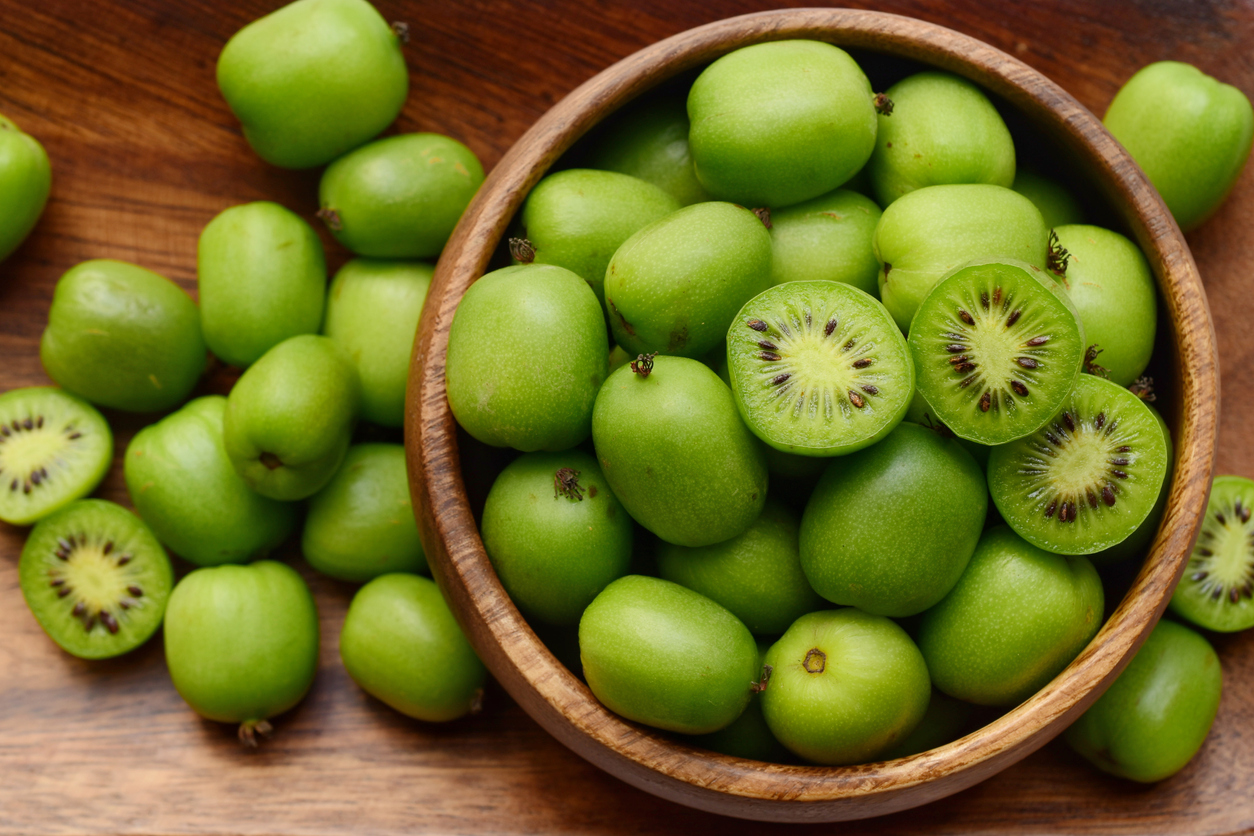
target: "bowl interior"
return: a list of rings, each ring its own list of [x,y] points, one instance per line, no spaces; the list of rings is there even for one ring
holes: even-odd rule
[[[694,807],[741,817],[777,821],[829,821],[867,817],[916,806],[969,787],[1040,748],[1082,712],[1116,676],[1161,615],[1192,548],[1208,493],[1215,446],[1218,388],[1215,340],[1199,277],[1179,229],[1142,173],[1090,112],[1046,78],[1005,53],[937,25],[876,12],[811,9],[746,15],[690,30],[628,57],[578,88],[546,114],[503,158],[471,204],[442,255],[423,315],[411,370],[406,430],[411,487],[433,572],[472,643],[496,678],[542,726],[575,752],[637,787]],[[444,394],[444,361],[452,315],[465,289],[499,257],[507,228],[532,186],[598,122],[645,91],[751,42],[810,37],[851,50],[880,90],[917,62],[964,76],[991,92],[1014,132],[1053,173],[1078,190],[1095,222],[1130,235],[1146,254],[1160,289],[1162,320],[1152,369],[1175,444],[1174,482],[1164,520],[1147,558],[1097,636],[1063,672],[1033,697],[960,740],[909,758],[842,768],[763,764],[703,751],[613,715],[559,662],[518,613],[495,577],[475,527],[475,511],[506,457],[459,437]]]

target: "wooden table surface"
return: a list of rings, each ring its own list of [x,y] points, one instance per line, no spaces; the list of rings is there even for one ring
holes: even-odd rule
[[[200,720],[183,704],[168,681],[159,638],[127,658],[90,664],[62,653],[42,634],[20,598],[15,567],[26,530],[0,525],[0,833],[360,834],[425,833],[760,833],[786,828],[717,818],[653,798],[598,771],[551,740],[498,688],[490,689],[482,715],[439,727],[408,720],[357,690],[338,661],[337,635],[354,587],[312,575],[292,547],[283,553],[308,576],[322,613],[322,667],[304,704],[278,720],[276,735],[257,752],[242,750],[229,727]],[[318,174],[277,171],[251,154],[213,81],[217,54],[231,33],[282,2],[0,0],[0,110],[42,141],[53,161],[53,199],[31,239],[0,267],[0,390],[46,383],[37,347],[56,280],[68,267],[90,258],[119,258],[159,271],[194,292],[196,237],[212,216],[234,203],[278,200],[313,222]],[[410,22],[411,93],[397,129],[446,133],[468,143],[489,169],[535,119],[577,84],[634,50],[695,25],[772,6],[755,0],[716,3],[444,0],[378,0],[385,18]],[[1225,672],[1225,695],[1211,737],[1191,766],[1158,786],[1142,787],[1098,775],[1058,741],[982,785],[922,809],[824,831],[880,833],[1233,833],[1254,830],[1254,633],[1216,638]],[[918,0],[849,4],[914,15],[984,39],[1040,69],[1100,115],[1122,81],[1147,62],[1168,58],[1187,61],[1254,95],[1254,4],[1220,0],[1037,0],[1031,3]],[[1207,286],[1220,346],[1224,387],[1218,471],[1254,476],[1254,442],[1243,414],[1254,402],[1243,380],[1254,351],[1254,170],[1246,170],[1228,204],[1189,240]],[[119,456],[142,420],[111,413]],[[98,495],[127,504],[119,466],[114,468]],[[204,381],[203,391],[226,392],[232,375],[220,369]],[[323,233],[333,271],[348,256]]]

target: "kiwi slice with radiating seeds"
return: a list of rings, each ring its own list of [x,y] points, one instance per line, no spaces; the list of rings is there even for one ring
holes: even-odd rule
[[[1025,438],[994,448],[988,463],[989,490],[999,512],[1015,532],[1039,548],[1060,554],[1081,555],[1095,553],[1123,541],[1132,534],[1152,510],[1167,472],[1168,447],[1162,426],[1138,396],[1112,382],[1087,374],[1081,375],[1059,410],[1045,425]]]
[[[31,387],[12,390],[0,396],[0,520],[19,525],[32,523],[72,501],[90,493],[105,476],[112,458],[112,435],[108,424],[98,411],[83,399],[53,387]]]
[[[728,332],[728,360],[733,393],[743,419],[756,435],[777,450],[812,456],[832,456],[853,452],[883,438],[902,420],[914,390],[914,368],[908,348],[889,312],[872,296],[847,284],[828,281],[797,281],[774,286],[749,301],[735,318]]]
[[[936,417],[961,438],[987,445],[1003,444],[1030,434],[1056,413],[1080,371],[1085,349],[1083,331],[1073,305],[1063,295],[1035,276],[1036,269],[1026,264],[989,262],[964,266],[940,282],[923,301],[910,325],[909,340],[921,394],[934,411]]]
[[[19,584],[27,603],[41,627],[61,647],[78,658],[101,659],[123,654],[145,642],[162,623],[168,597],[174,581],[168,556],[148,527],[133,513],[113,503],[97,499],[79,500],[38,523],[30,534],[19,560]]]
[[[1170,602],[1171,611],[1200,627],[1221,632],[1234,632],[1254,627],[1254,491],[1254,481],[1238,476],[1219,476],[1214,479],[1202,528],[1187,566]]]

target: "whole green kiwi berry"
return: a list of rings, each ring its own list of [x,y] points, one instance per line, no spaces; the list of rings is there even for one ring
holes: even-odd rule
[[[884,93],[892,103],[891,112],[879,112],[875,147],[867,166],[879,204],[885,208],[904,194],[926,186],[967,183],[981,183],[1010,187],[1015,175],[1015,150],[1011,135],[997,110],[977,85],[956,75],[935,71],[916,73],[895,84]]]
[[[236,472],[224,447],[223,430],[227,399],[221,395],[195,399],[176,412],[138,432],[127,447],[124,462],[125,481],[132,503],[160,540],[181,557],[200,566],[245,562],[266,554],[294,532],[299,511],[295,505],[271,499],[254,492]]]
[[[1084,212],[1076,197],[1060,183],[1028,169],[1017,167],[1011,189],[1026,197],[1038,208],[1047,227],[1051,229],[1070,224],[1080,224],[1084,222]]]
[[[202,324],[209,349],[227,364],[246,367],[282,341],[296,335],[317,333],[322,321],[326,291],[326,267],[323,246],[310,226],[302,218],[276,203],[261,201],[232,207],[220,213],[202,231],[198,245],[198,282]]]
[[[483,166],[471,150],[453,138],[431,133],[413,133],[378,139],[335,160],[324,170],[319,189],[320,209],[319,214],[337,240],[359,256],[388,259],[424,259],[437,257],[484,178]]]
[[[486,501],[480,526],[484,547],[501,582],[513,602],[529,618],[556,625],[576,625],[586,606],[611,582],[627,573],[632,557],[633,522],[610,488],[593,456],[577,449],[558,453],[535,452],[525,454],[506,466],[493,484]]]
[[[596,399],[592,421],[593,441],[602,470],[614,493],[635,520],[664,541],[692,548],[728,540],[746,531],[760,513],[766,499],[767,475],[764,449],[741,420],[730,390],[706,365],[683,357],[645,357],[617,370],[601,388]]]
[[[285,564],[264,560],[245,566],[229,565],[197,569],[182,579],[169,597],[164,624],[164,642],[167,667],[176,690],[195,712],[212,721],[239,724],[240,741],[255,746],[256,734],[270,731],[268,719],[295,706],[310,689],[318,666],[319,638],[318,615],[313,597],[300,574]]]
[[[751,207],[782,207],[813,198],[837,188],[864,166],[872,151],[876,133],[876,114],[869,80],[849,54],[834,45],[810,40],[786,40],[749,45],[719,58],[703,71],[689,91],[688,111],[691,122],[689,140],[697,178],[713,197]]]
[[[1162,620],[1156,625],[1129,664],[1098,700],[1063,734],[1069,746],[1103,772],[1143,783],[1159,782],[1182,769],[1202,747],[1217,714],[1222,690],[1222,671],[1218,655],[1202,635],[1172,621]]]
[[[419,320],[434,271],[431,264],[355,259],[348,262],[338,271],[329,288],[322,333],[339,344],[356,369],[361,383],[361,417],[369,422],[387,427],[400,427],[403,422],[408,371]]]
[[[362,582],[393,572],[428,572],[427,563],[417,528],[409,492],[404,449],[401,444],[367,443],[350,447],[341,465],[329,483],[310,498],[301,540],[302,553],[310,566],[326,575],[347,581]]]
[[[217,82],[224,98],[241,123],[246,140],[265,161],[282,168],[301,169],[323,165],[374,137],[396,118],[408,94],[408,74],[401,48],[402,29],[393,29],[367,0],[297,0],[245,26],[228,41],[217,61]]]
[[[874,232],[882,213],[872,200],[854,191],[840,189],[827,194],[771,213],[772,285],[792,281],[824,280],[846,282],[873,296],[878,296],[878,264],[873,245]]]
[[[429,579],[409,574],[398,573],[379,576],[358,590],[349,607],[340,636],[340,655],[347,672],[364,690],[405,715],[429,722],[449,721],[479,710],[487,672],[455,620],[438,587]]]
[[[752,635],[734,615],[713,601],[689,589],[657,578],[629,574],[608,585],[586,609],[579,623],[579,643],[584,675],[593,694],[610,710],[630,720],[658,728],[689,734],[706,734],[726,727],[736,720],[748,704],[760,675],[757,648]]]
[[[584,440],[590,431],[594,401],[608,370],[608,342],[601,308],[588,284],[576,274],[558,266],[533,264],[503,268],[483,276],[469,288],[459,304],[450,329],[446,368],[447,394],[453,416],[469,434],[486,444],[528,451],[569,449]]]
[[[188,397],[206,367],[206,347],[196,303],[173,281],[136,265],[114,260],[94,260],[81,263],[65,273],[56,285],[46,328],[40,341],[40,358],[50,377],[65,389],[98,405],[133,412],[155,412],[173,408]]]
[[[36,139],[24,133],[10,120],[0,114],[0,262],[8,257],[22,242],[33,228],[44,210],[51,189],[51,166],[46,152]]]

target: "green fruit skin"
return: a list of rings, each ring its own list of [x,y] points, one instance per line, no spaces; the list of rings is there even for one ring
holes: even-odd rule
[[[312,594],[298,573],[285,564],[264,560],[246,566],[226,565],[195,570],[180,581],[170,596],[163,627],[167,666],[177,692],[201,716],[218,722],[251,723],[275,716],[295,706],[311,688],[318,665],[319,643],[318,615]]]
[[[770,730],[785,747],[806,760],[830,766],[868,762],[911,732],[925,715],[931,690],[927,666],[917,647],[901,627],[884,617],[872,615],[851,607],[808,614],[799,618],[769,650],[764,663],[772,668],[769,684],[761,696],[763,712]],[[812,655],[810,650],[818,650],[826,659]]]
[[[1172,621],[1160,621],[1114,683],[1064,734],[1067,744],[1104,773],[1149,784],[1166,778],[1181,770],[1203,745],[1217,713],[1222,689],[1222,669],[1216,652],[1201,635]]]
[[[752,634],[732,613],[704,596],[669,581],[631,574],[613,582],[587,607],[579,624],[580,655],[588,687],[606,707],[625,718],[654,727],[687,734],[707,734],[726,727],[739,717],[751,699],[753,685],[759,678],[758,652]]]
[[[1029,544],[1004,525],[986,531],[961,578],[948,595],[923,615],[917,639],[936,687],[953,697],[981,705],[1014,706],[1033,694],[1061,672],[1096,634],[1101,625],[1104,600],[1100,579],[1088,558],[1054,555]]]
[[[437,257],[484,178],[482,164],[471,150],[453,138],[431,133],[414,133],[379,139],[340,157],[328,166],[321,179],[319,191],[322,213],[334,212],[334,219],[325,218],[335,238],[359,256],[389,259],[424,259]]]
[[[547,176],[531,191],[521,213],[526,235],[535,250],[535,262],[553,264],[569,269],[587,281],[603,305],[605,273],[611,258],[621,245],[636,231],[680,209],[680,202],[656,185],[624,174],[586,169],[569,169]]]
[[[1148,262],[1135,244],[1118,233],[1089,225],[1064,225],[1055,229],[1059,244],[1070,254],[1064,276],[1052,273],[1074,303],[1083,324],[1087,344],[1095,344],[1102,350],[1095,362],[1107,370],[1108,378],[1121,386],[1128,386],[1144,372],[1153,351],[1156,332],[1157,308],[1156,286]]]
[[[920,613],[942,599],[959,580],[978,544],[987,514],[988,494],[983,471],[957,442],[916,424],[902,423],[881,442],[851,455],[833,459],[807,504],[800,528],[800,561],[806,577],[820,595],[837,604],[855,606],[872,614],[899,617]]]
[[[726,755],[769,763],[788,763],[794,759],[790,752],[775,738],[766,722],[762,711],[760,694],[754,694],[743,712],[732,724],[715,732],[693,737],[692,742],[696,745]],[[769,642],[758,640],[759,670],[761,670],[770,646]]]
[[[823,608],[826,604],[811,587],[802,571],[798,553],[799,516],[781,502],[769,498],[760,515],[745,532],[724,542],[694,549],[662,542],[657,555],[659,576],[699,592],[725,607],[740,619],[757,636],[781,635],[800,615]]]
[[[236,471],[256,492],[275,499],[291,501],[306,498],[321,489],[334,476],[349,445],[359,398],[359,383],[354,369],[337,345],[326,336],[304,335],[287,339],[268,352],[239,378],[229,395],[224,424],[224,446]],[[267,454],[279,460],[272,469],[262,457]]]
[[[958,739],[970,728],[976,712],[975,707],[969,703],[955,699],[933,688],[926,712],[914,730],[879,755],[879,759],[886,760],[906,757],[934,749]]]
[[[65,389],[99,405],[132,412],[157,412],[175,407],[189,395],[206,366],[206,348],[196,304],[176,283],[134,264],[110,260],[85,261],[66,272],[57,283],[46,328],[40,342],[40,358],[48,375]]]
[[[1015,177],[1011,186],[1012,190],[1026,197],[1036,206],[1048,228],[1053,229],[1064,225],[1081,224],[1084,220],[1084,212],[1076,198],[1062,185],[1030,170],[1020,168],[1015,171]]]
[[[472,436],[485,444],[528,451],[561,451],[581,443],[590,432],[593,404],[608,371],[608,344],[602,312],[594,293],[579,276],[561,267],[535,264],[503,268],[483,276],[468,289],[459,305],[450,329],[446,368],[447,396],[455,419]]]
[[[625,241],[613,255],[605,273],[604,294],[615,341],[631,354],[655,352],[686,357],[703,357],[725,339],[728,327],[743,304],[771,286],[772,238],[761,221],[747,209],[729,203],[709,202],[685,207],[641,229]]]
[[[593,441],[602,470],[616,496],[636,521],[666,542],[689,547],[707,546],[735,537],[749,528],[765,504],[768,475],[763,447],[742,422],[729,389],[707,366],[686,358],[658,356],[648,377],[640,378],[629,366],[618,369],[605,383],[597,397],[592,420]]]
[[[366,420],[384,427],[399,427],[403,424],[408,370],[419,320],[434,272],[431,264],[354,259],[348,262],[338,271],[329,288],[322,332],[340,345],[356,368],[361,384],[361,415]]]
[[[435,583],[426,578],[400,573],[380,576],[366,584],[353,596],[340,637],[340,654],[346,670],[362,689],[405,715],[429,722],[445,722],[478,710],[487,672],[457,623]]]
[[[885,93],[893,103],[891,115],[879,114],[875,148],[867,165],[879,205],[886,207],[905,194],[921,187],[946,184],[981,183],[1010,187],[1015,177],[1015,149],[1010,133],[1000,115],[977,85],[960,77],[946,73],[930,71],[915,74],[891,86]]]
[[[1214,212],[1230,192],[1250,154],[1254,133],[1254,109],[1243,91],[1205,75],[1192,65],[1164,60],[1141,68],[1117,93],[1102,122],[1131,155],[1157,189],[1183,231],[1192,231]]]
[[[590,152],[589,163],[593,168],[627,174],[658,186],[671,195],[683,206],[710,200],[710,196],[696,178],[688,142],[689,128],[685,91],[683,95],[650,95],[614,116],[610,122],[604,123],[594,147]]]
[[[863,167],[873,150],[876,132],[876,117],[870,83],[853,59],[838,47],[814,41],[794,40],[755,44],[724,55],[704,70],[691,87],[687,105],[691,123],[689,141],[697,178],[713,197],[751,207],[782,207],[813,198],[837,188]]]
[[[296,530],[298,507],[271,499],[252,491],[235,471],[224,447],[223,428],[227,399],[221,395],[198,398],[157,423],[140,430],[128,446],[124,459],[125,480],[132,503],[160,540],[181,557],[200,566],[245,562],[267,554]]]
[[[874,232],[882,213],[872,200],[856,192],[841,189],[808,201],[772,212],[770,233],[772,246],[771,284],[779,284],[791,281],[823,280],[844,282],[877,297],[879,264],[875,257],[873,242]]]
[[[1221,593],[1218,600],[1212,597],[1214,593],[1188,577],[1201,569],[1194,559],[1205,556],[1200,550],[1213,551],[1217,559],[1209,569],[1211,580],[1221,580],[1228,589],[1243,581],[1248,585],[1249,540],[1243,532],[1248,530],[1245,519],[1239,523],[1230,517],[1235,516],[1235,502],[1239,500],[1244,510],[1243,517],[1254,507],[1254,481],[1242,476],[1220,476],[1214,477],[1206,510],[1203,532],[1212,529],[1216,539],[1199,534],[1183,579],[1177,584],[1169,604],[1169,610],[1175,615],[1201,628],[1222,633],[1236,632],[1254,627],[1254,598],[1240,593],[1235,601]],[[1224,528],[1232,532],[1222,538],[1213,527],[1219,524],[1215,516],[1226,513]]]
[[[322,321],[326,291],[326,265],[321,243],[306,221],[278,204],[262,201],[232,207],[219,214],[203,229],[198,246],[198,282],[202,324],[206,342],[215,355],[230,365],[247,367],[274,346],[293,335],[317,333]]]
[[[374,137],[396,118],[408,94],[408,73],[397,35],[367,0],[297,0],[244,27],[228,41],[217,62],[217,81],[224,98],[241,123],[245,137],[256,153],[269,163],[283,168],[300,169],[323,165]]]
[[[512,600],[528,618],[556,625],[576,625],[585,608],[609,583],[628,573],[632,555],[633,523],[609,487],[594,457],[577,449],[560,453],[528,452],[507,466],[495,481],[487,497],[480,528],[484,546],[502,584]],[[554,479],[560,467],[573,469],[584,494],[577,500],[558,493]]]
[[[0,115],[0,262],[8,257],[30,233],[44,210],[51,188],[51,168],[48,156],[40,143],[29,135],[21,132],[13,122]]]
[[[401,444],[367,443],[350,447],[340,467],[327,485],[311,497],[302,535],[301,546],[305,559],[317,571],[341,580],[363,582],[391,572],[429,572],[409,494],[404,448]]]
[[[1013,259],[1044,269],[1048,250],[1048,228],[1030,200],[1004,187],[984,184],[933,185],[915,190],[887,207],[877,226],[874,241],[876,256],[881,266],[878,278],[881,300],[905,333],[921,302],[942,278],[972,260]]]

